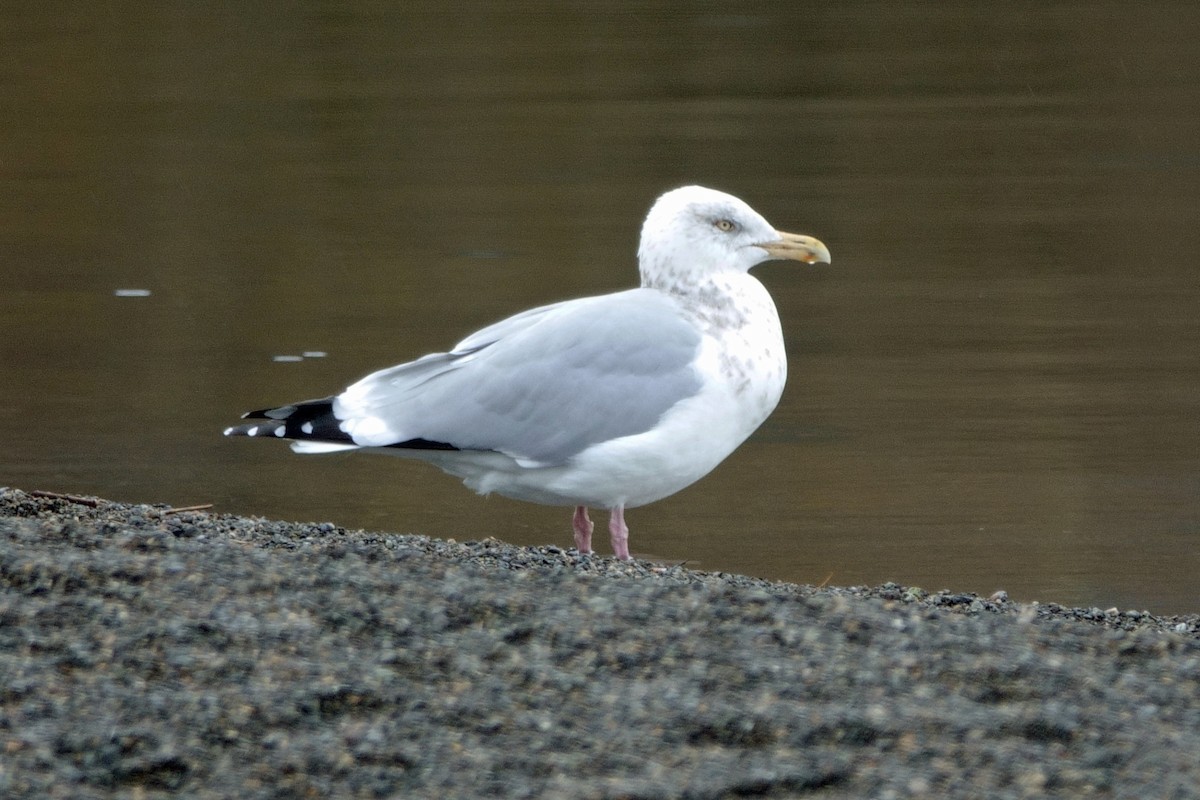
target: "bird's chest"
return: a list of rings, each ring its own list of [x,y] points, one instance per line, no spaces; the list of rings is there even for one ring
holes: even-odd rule
[[[756,410],[755,416],[766,417],[775,407],[782,393],[786,379],[786,359],[781,336],[777,331],[765,330],[760,327],[757,331],[743,330],[725,333],[716,349],[718,375],[736,401]]]
[[[698,316],[698,322],[704,331],[707,347],[706,367],[710,377],[723,387],[729,398],[748,419],[755,420],[755,426],[769,415],[778,403],[786,381],[787,364],[780,322],[774,305],[767,292],[742,292],[734,303],[706,307]]]

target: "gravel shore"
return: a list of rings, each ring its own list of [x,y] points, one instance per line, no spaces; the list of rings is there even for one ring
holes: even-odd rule
[[[1163,618],[1138,611],[1067,608],[900,587],[812,588],[644,562],[622,563],[555,547],[517,548],[492,540],[465,543],[98,500],[0,488],[0,796],[49,798],[514,797],[591,798],[873,797],[1200,797],[1200,616]]]

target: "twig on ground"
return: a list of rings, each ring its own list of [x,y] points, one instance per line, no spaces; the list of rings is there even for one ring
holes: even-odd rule
[[[173,507],[166,509],[161,512],[164,515],[196,511],[201,511],[213,508],[213,503],[204,504],[181,507]]]
[[[34,497],[65,500],[77,504],[94,508],[99,506],[103,501],[97,498],[38,490],[32,490],[28,494]]]

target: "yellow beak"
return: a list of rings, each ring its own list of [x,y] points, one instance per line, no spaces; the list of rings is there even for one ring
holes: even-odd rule
[[[779,240],[756,244],[756,246],[768,252],[772,258],[795,260],[807,263],[824,263],[831,264],[831,257],[828,248],[819,240],[810,236],[777,231]]]

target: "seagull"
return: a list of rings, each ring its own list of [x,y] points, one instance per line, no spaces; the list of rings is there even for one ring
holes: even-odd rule
[[[698,481],[728,456],[773,412],[783,392],[787,368],[780,319],[768,291],[748,270],[772,259],[831,263],[829,249],[814,237],[777,231],[745,202],[729,194],[695,185],[666,192],[655,201],[643,224],[638,251],[640,288],[546,305],[514,315],[468,336],[448,352],[432,354],[370,374],[334,396],[249,412],[224,435],[286,438],[298,454],[360,450],[424,460],[457,477],[479,494],[495,493],[523,501],[574,508],[572,523],[574,543],[581,554],[590,554],[593,528],[588,508],[608,509],[611,544],[616,558],[630,560],[625,510],[658,501]]]

